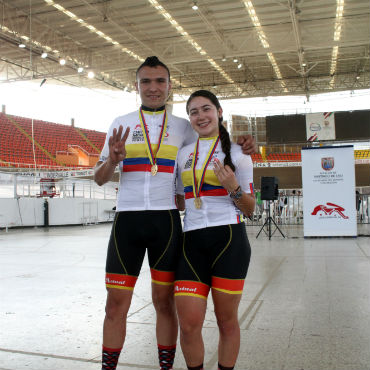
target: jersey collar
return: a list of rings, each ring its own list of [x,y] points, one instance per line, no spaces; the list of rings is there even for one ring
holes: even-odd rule
[[[143,111],[156,112],[164,111],[165,109],[165,105],[162,106],[158,108],[150,108],[146,106],[145,107],[142,103],[141,108]]]

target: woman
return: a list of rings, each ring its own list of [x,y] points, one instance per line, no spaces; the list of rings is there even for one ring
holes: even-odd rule
[[[253,192],[253,168],[250,156],[243,155],[239,146],[231,143],[228,133],[222,124],[222,109],[216,96],[209,91],[200,90],[193,93],[188,100],[186,108],[193,128],[199,135],[197,142],[186,146],[179,152],[178,173],[178,182],[183,184],[185,196],[184,238],[182,256],[176,273],[175,296],[181,331],[180,341],[188,369],[203,370],[204,346],[201,332],[206,310],[208,293],[211,288],[220,337],[219,341],[218,364],[220,370],[233,369],[238,355],[240,343],[240,331],[237,314],[250,257],[250,248],[242,218],[243,214],[249,216],[253,213],[255,202]]]

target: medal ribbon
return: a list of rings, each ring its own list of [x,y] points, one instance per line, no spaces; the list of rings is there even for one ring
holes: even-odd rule
[[[157,164],[156,163],[156,156],[158,153],[164,137],[164,135],[166,131],[168,119],[167,118],[166,110],[164,110],[164,114],[163,119],[161,130],[159,137],[156,154],[154,155],[151,145],[149,134],[142,109],[143,108],[140,108],[139,113],[140,122],[144,137],[146,148],[151,165]]]
[[[211,159],[217,146],[220,139],[218,135],[217,137],[213,139],[213,143],[212,143],[208,152],[205,160],[201,169],[201,178],[199,182],[199,186],[197,188],[196,175],[196,169],[198,153],[199,145],[199,137],[195,145],[194,152],[194,153],[191,166],[192,172],[192,178],[193,192],[194,198],[200,197],[199,196],[199,194],[201,189],[204,182],[206,170]]]

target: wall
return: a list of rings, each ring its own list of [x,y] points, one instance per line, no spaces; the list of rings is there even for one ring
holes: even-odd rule
[[[75,198],[47,198],[49,209],[49,226],[73,224],[84,224],[110,221],[112,218],[112,212],[110,212],[115,205],[115,200],[106,200]],[[30,198],[8,199],[0,198],[0,227],[42,226],[44,225],[44,198]]]

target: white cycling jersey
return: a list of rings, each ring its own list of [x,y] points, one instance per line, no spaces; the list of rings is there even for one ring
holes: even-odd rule
[[[216,147],[206,171],[203,185],[200,191],[200,196],[202,203],[200,210],[195,207],[192,179],[192,171],[191,166],[195,147],[195,143],[186,146],[180,150],[178,158],[178,182],[183,184],[185,199],[184,231],[187,231],[214,226],[233,224],[243,222],[243,216],[240,210],[235,206],[226,189],[222,187],[213,170],[213,162],[216,157],[222,164],[225,157],[221,147],[221,142],[219,142]],[[247,193],[253,193],[253,164],[250,156],[243,154],[240,146],[232,143],[231,148],[231,155],[232,161],[236,168],[235,173],[237,180],[243,191]],[[199,138],[198,157],[196,167],[196,171],[197,183],[201,175],[201,169],[203,164],[207,157],[214,138]]]
[[[114,119],[107,134],[105,143],[100,156],[100,161],[106,161],[109,156],[108,140],[113,133],[114,128],[118,129],[122,124],[124,133],[127,127],[131,127],[126,143],[126,150],[127,154],[125,160],[119,164],[120,174],[120,184],[117,199],[116,211],[146,210],[167,210],[176,208],[175,197],[177,158],[178,150],[187,144],[195,140],[197,136],[187,120],[174,116],[167,112],[167,126],[160,149],[156,156],[158,171],[154,177],[151,173],[151,166],[145,143],[144,134],[140,123],[139,110]],[[143,112],[153,152],[156,153],[159,138],[163,122],[164,110],[153,112],[143,108]]]

